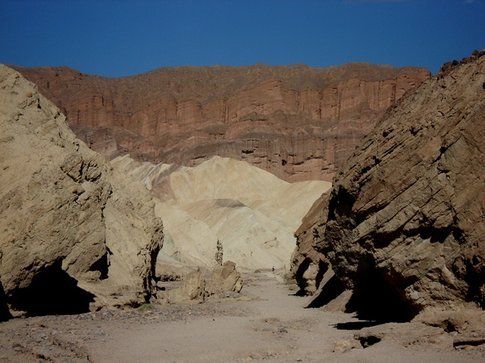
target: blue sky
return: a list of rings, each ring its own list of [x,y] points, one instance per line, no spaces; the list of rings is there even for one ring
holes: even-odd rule
[[[467,56],[473,49],[485,48],[485,0],[272,0],[213,1],[208,0],[134,1],[44,0],[0,0],[0,62],[28,66],[67,65],[83,72],[111,76],[121,76],[139,73],[163,66],[192,65],[244,65],[263,63],[274,65],[302,63],[314,66],[325,66],[359,61],[400,66],[409,65],[424,66],[435,73],[443,62]]]

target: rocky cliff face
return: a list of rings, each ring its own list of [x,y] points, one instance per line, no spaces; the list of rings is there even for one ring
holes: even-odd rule
[[[9,310],[23,311],[29,314],[81,312],[96,304],[120,305],[142,303],[150,294],[150,283],[158,250],[163,237],[161,221],[155,217],[151,198],[144,188],[128,181],[113,173],[102,157],[75,137],[58,108],[40,94],[35,87],[17,72],[0,64],[0,313],[7,316]]]
[[[321,199],[320,211],[324,211],[320,225],[310,222],[313,238],[312,244],[316,250],[328,258],[338,278],[345,286],[353,289],[353,296],[347,307],[355,308],[365,315],[397,319],[410,319],[425,308],[433,306],[453,307],[468,302],[484,306],[485,196],[484,192],[485,178],[485,58],[482,52],[457,64],[445,67],[441,73],[401,99],[396,106],[391,108],[336,177],[327,204]]]
[[[27,78],[38,85],[40,90],[66,114],[74,132],[92,148],[111,157],[125,151],[138,159],[192,166],[215,155],[245,160],[289,181],[315,179],[330,180],[336,168],[342,165],[364,135],[368,133],[385,110],[405,93],[429,77],[428,71],[416,68],[395,68],[362,64],[350,64],[341,67],[313,68],[303,66],[271,67],[260,65],[248,67],[193,67],[165,68],[132,77],[113,79],[87,75],[68,68],[16,68]]]

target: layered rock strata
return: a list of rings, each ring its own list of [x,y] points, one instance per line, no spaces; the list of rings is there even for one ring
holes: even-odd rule
[[[260,65],[245,67],[191,67],[163,68],[147,73],[125,78],[106,78],[84,74],[69,68],[17,68],[66,114],[75,133],[92,148],[111,157],[128,152],[136,159],[193,166],[216,155],[248,161],[288,181],[316,179],[330,180],[336,168],[341,166],[357,145],[388,107],[413,88],[429,77],[429,72],[419,68],[396,68],[363,64],[350,64],[339,67],[315,68],[300,65],[271,67]]]
[[[114,173],[101,156],[90,149],[72,133],[59,109],[39,93],[36,87],[11,68],[0,65],[0,310],[5,310],[4,317],[14,311],[22,311],[31,314],[83,312],[96,305],[135,305],[146,301],[150,296],[156,258],[163,236],[161,220],[155,217],[151,197],[145,188]]]
[[[391,108],[336,177],[327,203],[322,199],[318,208],[324,213],[319,224],[310,223],[309,227],[315,237],[312,243],[315,250],[329,260],[340,281],[347,287],[353,289],[353,296],[347,307],[357,309],[362,315],[397,320],[407,320],[429,307],[452,309],[468,304],[484,306],[485,282],[485,222],[485,164],[484,145],[485,139],[485,52],[477,52],[471,57],[444,68],[441,73],[401,99],[396,106]]]

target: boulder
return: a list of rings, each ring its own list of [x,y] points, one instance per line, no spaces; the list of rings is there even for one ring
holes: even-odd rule
[[[227,293],[239,293],[243,286],[243,281],[240,274],[236,269],[235,262],[227,261],[221,266],[217,266],[211,271],[205,269],[199,268],[186,274],[181,285],[181,286],[168,290],[165,296],[167,301],[170,303],[193,302],[204,302],[208,297],[213,296],[223,297]]]
[[[206,289],[206,280],[203,272],[200,268],[196,270],[191,272],[186,275],[181,286],[177,288],[172,289],[167,292],[167,300],[169,303],[196,302],[203,302],[209,295]]]
[[[236,264],[231,261],[225,261],[222,265],[217,267],[213,270],[211,275],[207,283],[206,289],[210,295],[218,294],[219,295],[223,294],[227,292],[234,292],[239,293],[243,286],[243,282],[240,273],[236,269]]]

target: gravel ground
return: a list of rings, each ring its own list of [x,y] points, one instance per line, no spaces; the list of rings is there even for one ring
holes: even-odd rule
[[[413,343],[404,345],[395,339],[383,340],[364,349],[354,337],[360,330],[337,328],[356,321],[350,314],[323,311],[318,309],[304,309],[309,299],[293,296],[282,281],[269,274],[258,274],[244,277],[247,284],[241,295],[209,300],[202,304],[170,305],[147,304],[137,309],[123,310],[106,309],[96,312],[78,315],[50,316],[16,319],[0,324],[0,362],[37,362],[41,361],[64,362],[192,362],[262,361],[293,362],[303,361],[352,362],[386,362],[391,359],[395,362],[472,362],[485,361],[485,352],[479,348],[457,350],[439,345],[420,344],[420,338]]]

